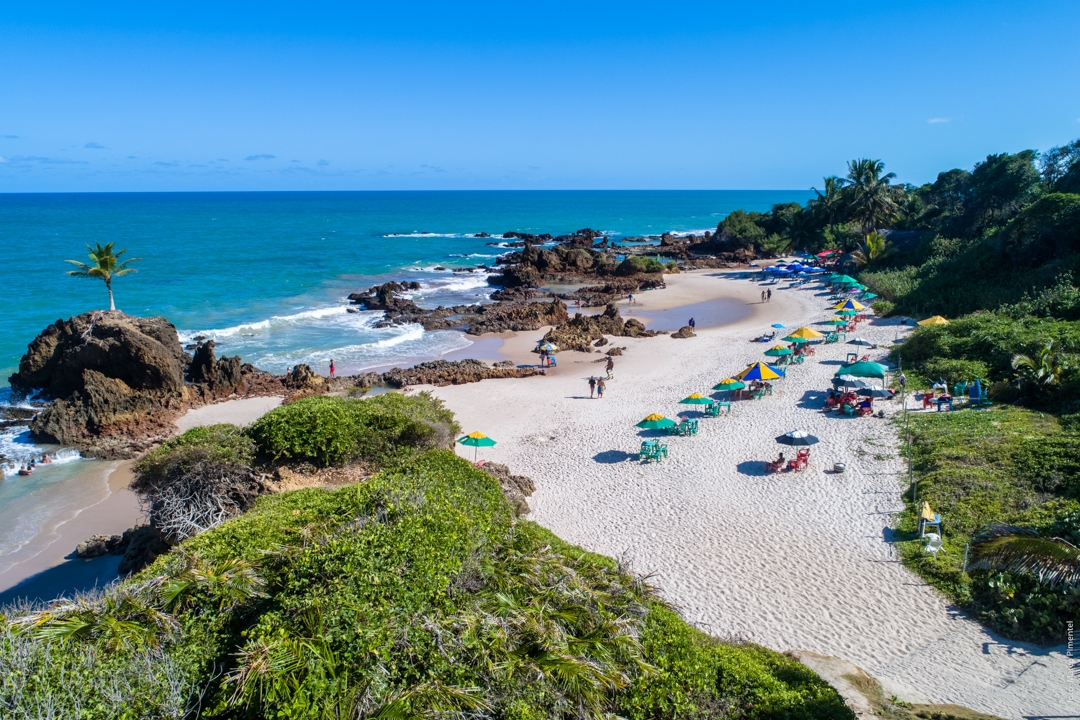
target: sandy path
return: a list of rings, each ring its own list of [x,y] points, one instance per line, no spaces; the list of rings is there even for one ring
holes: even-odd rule
[[[649,293],[640,298],[654,308],[726,295],[752,302],[754,317],[730,326],[701,330],[696,339],[611,339],[626,348],[603,400],[589,400],[587,376],[603,374],[596,354],[560,353],[558,370],[546,377],[437,388],[467,430],[482,430],[500,442],[482,454],[536,480],[532,518],[568,540],[607,555],[630,555],[637,570],[654,574],[654,581],[689,619],[717,635],[742,637],[779,650],[804,649],[853,661],[879,678],[890,692],[909,700],[959,704],[1006,717],[1068,715],[1080,707],[1080,681],[1070,675],[1063,647],[1048,650],[997,638],[963,616],[901,565],[886,540],[891,514],[902,508],[903,470],[890,424],[885,420],[845,418],[822,414],[824,391],[846,353],[859,348],[843,344],[819,347],[816,356],[778,382],[773,397],[736,403],[731,417],[702,419],[699,437],[669,439],[671,458],[662,464],[641,466],[635,457],[641,438],[633,424],[652,411],[672,416],[689,408],[676,402],[692,392],[702,392],[756,360],[767,346],[746,342],[776,321],[793,328],[829,317],[819,290],[774,289],[772,303],[760,305],[758,285],[712,270],[672,277],[670,295]],[[810,471],[765,477],[761,461],[777,455],[775,436],[794,429],[804,429],[822,439],[813,449]],[[858,334],[885,347],[907,329],[891,322],[861,325]],[[538,333],[525,333],[507,341],[502,352],[525,363]],[[825,473],[836,461],[848,464],[845,474]],[[891,416],[900,403],[878,403]]]

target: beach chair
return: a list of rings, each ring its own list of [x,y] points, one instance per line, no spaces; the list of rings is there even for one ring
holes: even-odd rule
[[[772,396],[773,392],[773,386],[769,383],[765,383],[763,388],[765,396],[766,395]]]
[[[926,535],[927,541],[924,551],[933,555],[936,560],[937,553],[942,549],[943,542],[940,536],[934,533],[930,533]]]
[[[922,400],[922,409],[926,410],[932,408],[934,405],[934,395],[931,391],[931,393],[924,393]]]
[[[805,358],[803,354],[799,354],[794,356],[793,364],[800,365],[804,363]]]
[[[941,412],[946,406],[948,411],[953,411],[953,397],[941,397],[937,399],[937,411]]]
[[[756,400],[761,399],[764,395],[764,387],[758,390],[751,393],[751,399]]]
[[[656,448],[656,441],[652,440],[642,441],[639,453],[639,460],[644,461],[648,461],[652,459]]]
[[[804,470],[808,467],[810,452],[808,448],[807,449],[798,450],[797,457],[788,463],[788,469],[797,472]]]
[[[859,407],[856,412],[857,417],[863,417],[869,415],[873,415],[873,409],[866,407]]]
[[[816,353],[816,349],[813,345],[807,344],[804,350],[804,355],[813,355]]]
[[[824,339],[825,344],[833,344],[839,342],[839,334],[836,332],[831,332],[826,335],[825,340]]]
[[[925,537],[928,535],[938,535],[942,534],[942,523],[940,514],[935,513],[933,521],[925,520],[920,518],[919,522],[920,528],[920,538]],[[936,532],[931,532],[932,530]]]
[[[841,408],[845,416],[849,416],[853,417],[856,416],[856,410],[853,406],[846,404],[842,404]]]
[[[851,364],[857,362],[858,358],[857,353],[850,352],[846,354],[845,364]]]
[[[705,406],[704,411],[707,417],[718,417],[719,411],[718,403],[714,402],[710,404]]]

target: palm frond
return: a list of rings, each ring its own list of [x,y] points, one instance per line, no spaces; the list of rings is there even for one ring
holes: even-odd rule
[[[1034,575],[1042,584],[1052,587],[1060,584],[1069,587],[1080,585],[1080,549],[1059,538],[1044,538],[1033,530],[1004,525],[998,525],[985,530],[973,539],[970,546],[971,568],[997,570]]]

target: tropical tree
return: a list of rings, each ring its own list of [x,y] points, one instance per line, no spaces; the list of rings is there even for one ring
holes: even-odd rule
[[[836,176],[824,177],[824,192],[812,188],[818,197],[810,200],[808,207],[818,217],[821,225],[835,225],[842,222],[845,214],[844,191],[848,181]]]
[[[884,173],[884,163],[878,160],[863,159],[848,161],[848,183],[847,188],[848,200],[847,211],[850,218],[859,222],[865,236],[873,232],[880,222],[888,222],[896,217],[906,194],[901,187],[891,185],[891,181],[896,177],[894,173]]]
[[[92,249],[88,244],[89,256],[92,262],[88,264],[74,260],[64,261],[76,266],[78,270],[68,271],[67,274],[71,276],[103,279],[109,294],[110,311],[116,310],[111,283],[113,278],[138,271],[128,265],[143,258],[132,258],[120,263],[120,257],[128,250],[124,249],[114,253],[114,243],[110,242],[103,246],[96,242]]]
[[[852,255],[859,267],[865,267],[882,261],[893,253],[895,248],[884,236],[878,233],[872,233],[866,236],[865,241]]]
[[[994,570],[1015,573],[1023,573],[1035,576],[1041,584],[1051,587],[1062,585],[1069,587],[1080,586],[1080,549],[1060,538],[1045,538],[1032,530],[1006,525],[996,525],[977,535],[969,545],[970,557],[968,568]]]
[[[1016,354],[1012,357],[1011,366],[1016,372],[1016,380],[1021,389],[1039,394],[1049,390],[1059,383],[1062,373],[1069,368],[1069,364],[1062,356],[1059,346],[1055,341],[1051,340],[1040,350],[1038,355],[1033,357],[1025,354]]]
[[[786,216],[784,223],[784,231],[796,249],[802,249],[815,248],[816,241],[821,237],[818,229],[815,225],[809,211],[801,209]]]

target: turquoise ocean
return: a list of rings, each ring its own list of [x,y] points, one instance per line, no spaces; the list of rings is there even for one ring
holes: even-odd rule
[[[7,399],[6,382],[29,343],[48,323],[108,305],[105,288],[101,282],[65,276],[65,259],[86,260],[85,243],[113,241],[138,261],[139,272],[114,281],[117,307],[133,315],[163,315],[176,325],[184,342],[201,335],[216,340],[219,354],[236,355],[266,370],[277,372],[305,362],[324,373],[331,356],[342,373],[430,359],[468,346],[471,340],[457,331],[426,332],[418,326],[374,328],[382,313],[346,313],[348,294],[390,279],[420,280],[423,289],[412,298],[423,307],[484,301],[491,292],[483,273],[438,272],[433,269],[493,264],[508,249],[494,245],[505,231],[563,234],[588,226],[615,239],[631,236],[702,232],[736,209],[765,211],[778,202],[806,201],[810,191],[470,191],[462,192],[337,192],[0,194],[0,240],[17,264],[9,268],[4,306],[0,318],[0,400]],[[23,427],[0,430],[0,451],[15,462],[36,452]]]

